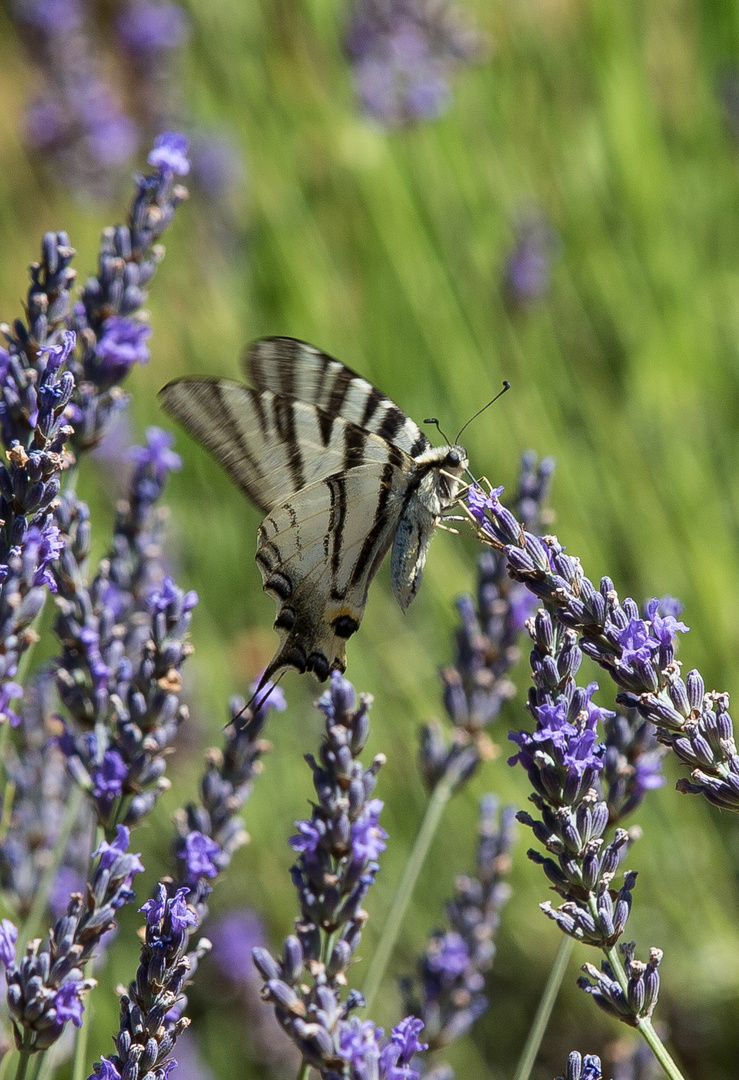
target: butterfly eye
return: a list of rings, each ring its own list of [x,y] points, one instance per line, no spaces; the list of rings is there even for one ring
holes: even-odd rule
[[[447,455],[446,462],[448,466],[452,467],[456,467],[460,465],[461,461],[459,453],[455,450],[450,450]]]

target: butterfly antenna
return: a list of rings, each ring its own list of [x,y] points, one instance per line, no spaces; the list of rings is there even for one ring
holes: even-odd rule
[[[455,444],[458,444],[460,437],[464,431],[471,423],[475,419],[479,416],[506,392],[509,390],[511,385],[509,381],[504,380],[502,389],[485,405],[476,412],[463,426],[458,433],[455,440]]]
[[[276,689],[286,671],[282,671],[277,677],[266,689],[261,698],[258,697],[264,688],[260,683],[250,698],[225,726],[226,728],[232,725],[241,732],[247,731],[258,715],[260,711],[266,703],[274,690]],[[237,725],[237,721],[248,710],[251,714],[245,724],[241,727]]]
[[[439,420],[435,417],[431,417],[424,420],[424,424],[432,425],[436,427],[439,433],[448,445],[451,446],[450,441],[446,435],[441,429]]]

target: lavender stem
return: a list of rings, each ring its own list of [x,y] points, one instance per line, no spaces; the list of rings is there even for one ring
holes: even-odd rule
[[[652,1051],[655,1057],[670,1080],[683,1080],[683,1075],[657,1034],[650,1019],[644,1019],[639,1025],[639,1030]]]
[[[38,935],[46,914],[49,897],[81,807],[86,793],[79,787],[73,786],[70,792],[60,830],[54,847],[49,856],[49,861],[44,869],[27,918],[19,931],[19,949],[25,948],[26,943]]]
[[[363,991],[368,1011],[372,1008],[373,1001],[380,986],[389,960],[398,937],[404,916],[446,805],[452,796],[461,776],[451,768],[436,784],[428,802],[423,820],[417,834],[401,880],[386,917],[384,930],[375,950],[368,972]]]
[[[546,1031],[552,1011],[561,987],[574,946],[574,938],[563,935],[533,1022],[529,1031],[513,1080],[528,1080]]]
[[[75,1030],[75,1045],[73,1061],[72,1080],[85,1080],[87,1073],[87,1066],[89,1035],[93,1009],[92,994],[89,994],[85,1002],[86,1022],[80,1027]],[[91,975],[93,962],[91,958],[83,969],[83,975],[86,979]]]
[[[24,1036],[23,1044],[19,1052],[19,1058],[15,1076],[15,1080],[25,1080],[28,1065],[31,1053],[31,1033],[27,1030]]]

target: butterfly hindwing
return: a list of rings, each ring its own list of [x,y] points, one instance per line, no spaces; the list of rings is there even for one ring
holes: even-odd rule
[[[259,389],[314,404],[328,416],[343,418],[395,445],[414,458],[432,447],[429,440],[411,418],[370,383],[339,361],[305,342],[283,337],[262,338],[253,343],[247,352],[244,363],[246,373]]]
[[[269,679],[285,667],[314,671],[321,680],[332,670],[345,670],[345,642],[360,627],[370,583],[391,544],[403,509],[408,475],[400,462],[371,463],[329,476],[295,493],[266,517],[259,529],[256,560],[262,574],[264,589],[275,599],[277,610],[274,625],[281,637],[279,650],[264,675]]]

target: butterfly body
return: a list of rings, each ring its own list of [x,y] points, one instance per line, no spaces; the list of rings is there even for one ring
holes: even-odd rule
[[[246,371],[256,388],[223,379],[185,378],[168,384],[160,393],[164,408],[212,453],[236,483],[267,515],[258,529],[256,559],[265,589],[275,600],[280,647],[263,675],[262,684],[286,668],[313,672],[321,680],[346,667],[345,642],[360,626],[371,581],[391,546],[391,585],[399,605],[405,611],[418,591],[433,530],[445,510],[455,502],[468,457],[461,446],[435,448],[410,418],[371,384],[334,359],[306,344],[286,337],[257,340],[246,356]]]

